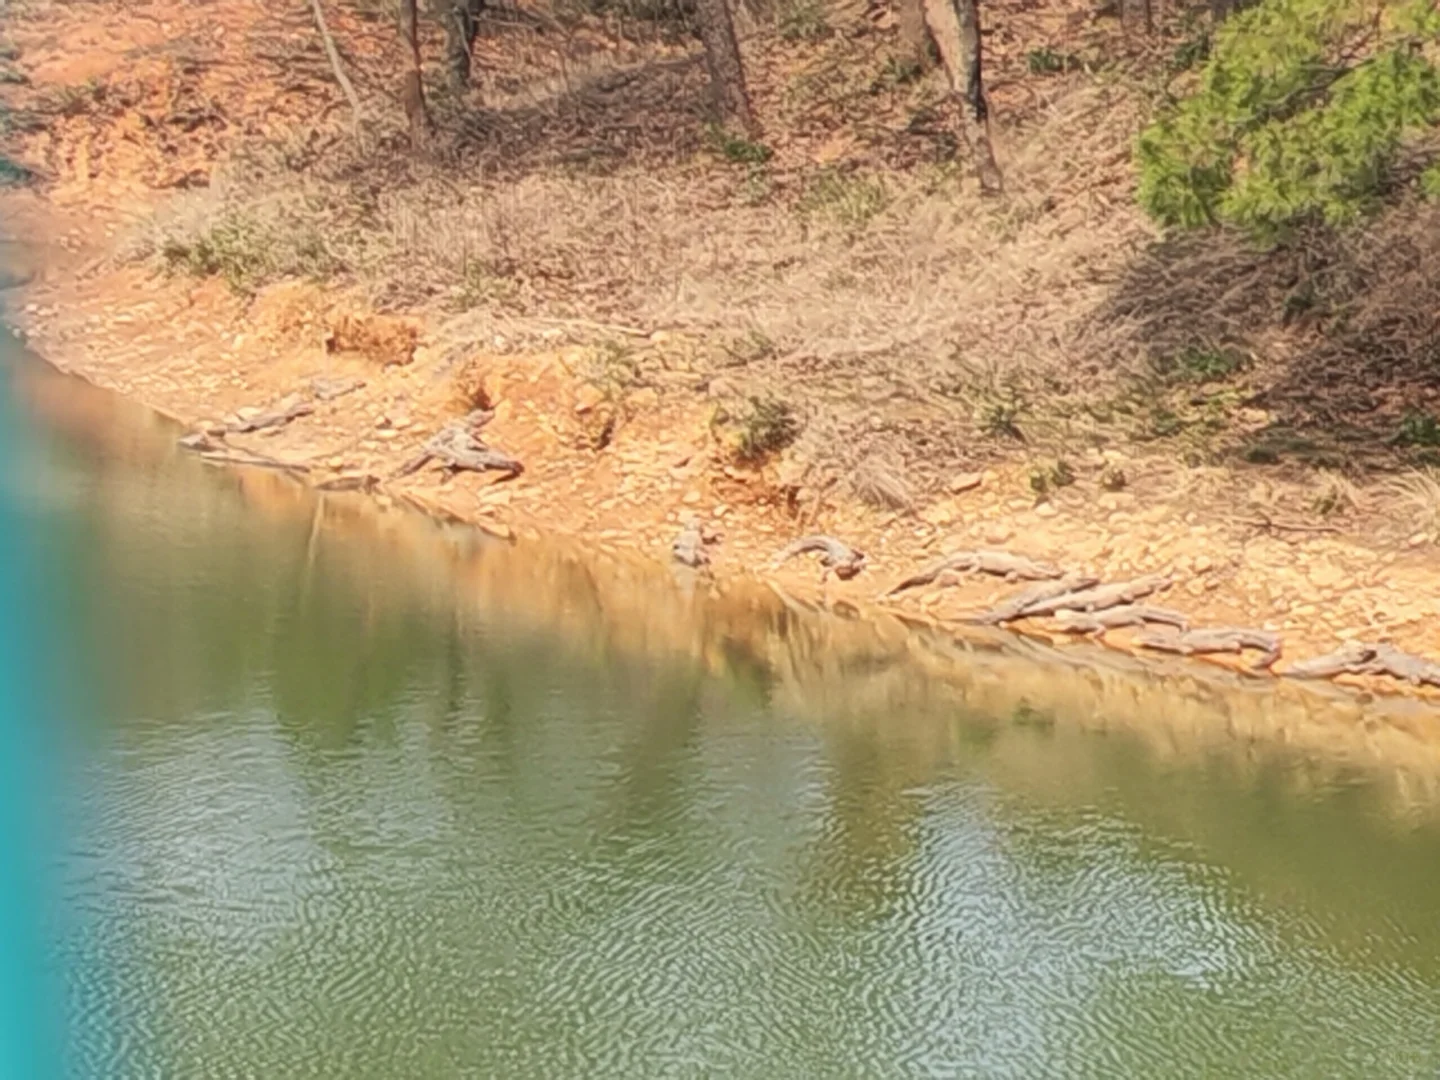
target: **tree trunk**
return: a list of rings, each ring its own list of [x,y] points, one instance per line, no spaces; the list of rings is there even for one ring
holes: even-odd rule
[[[417,0],[400,0],[400,36],[409,54],[409,66],[403,76],[401,94],[409,128],[412,148],[418,149],[427,146],[431,132],[431,123],[424,96],[421,55],[419,46]]]
[[[1153,23],[1152,0],[1120,0],[1120,8],[1122,25],[1127,32],[1143,32],[1147,34],[1153,32]],[[1227,2],[1225,0],[1211,0],[1211,4]]]
[[[918,64],[922,72],[929,72],[935,66],[934,44],[926,24],[921,0],[897,0],[896,16],[900,38],[906,59]]]
[[[743,66],[728,0],[696,0],[696,13],[704,46],[714,102],[721,122],[727,125],[737,125],[752,137],[758,135],[758,128],[750,105]]]
[[[1003,179],[994,155],[990,136],[988,103],[984,92],[981,36],[977,0],[921,0],[925,21],[936,43],[953,92],[962,99],[965,109],[965,138],[975,158],[982,193],[998,194],[1003,188]]]
[[[451,84],[456,91],[461,91],[469,86],[471,77],[472,53],[478,27],[478,19],[485,7],[485,0],[442,0],[442,13],[446,42],[446,64]]]

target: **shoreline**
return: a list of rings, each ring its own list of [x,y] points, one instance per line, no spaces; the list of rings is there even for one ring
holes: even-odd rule
[[[1104,516],[1005,496],[1021,477],[996,469],[968,479],[939,513],[885,514],[843,502],[808,521],[794,521],[776,465],[740,470],[708,437],[702,408],[677,418],[648,394],[603,449],[575,449],[555,434],[565,420],[584,416],[587,382],[579,375],[583,347],[541,356],[492,354],[481,376],[495,411],[494,443],[526,461],[526,471],[513,480],[467,473],[441,480],[423,473],[397,481],[392,474],[434,431],[460,414],[435,328],[415,319],[414,359],[393,366],[327,347],[324,335],[335,316],[363,319],[343,299],[303,284],[282,282],[245,304],[218,283],[159,277],[144,267],[103,268],[105,252],[38,225],[53,210],[37,195],[29,212],[14,213],[16,198],[2,200],[43,271],[11,290],[10,319],[29,347],[58,369],[140,403],[192,431],[246,408],[264,410],[298,393],[313,411],[275,429],[222,439],[227,446],[296,466],[291,475],[312,487],[359,477],[375,479],[357,485],[383,509],[399,503],[512,540],[560,536],[578,547],[637,554],[663,565],[681,520],[692,513],[721,536],[712,551],[712,583],[770,580],[791,596],[862,620],[888,616],[966,637],[961,619],[1024,585],[979,577],[891,604],[875,595],[944,550],[992,545],[1113,580],[1150,573],[1174,573],[1177,585],[1154,599],[1208,624],[1265,626],[1284,635],[1286,651],[1274,675],[1283,677],[1288,665],[1345,641],[1383,636],[1356,620],[1329,620],[1320,633],[1299,631],[1273,604],[1236,602],[1233,569],[1257,543],[1229,542],[1215,523],[1171,504],[1145,510],[1136,494],[1109,495]],[[814,569],[799,560],[774,572],[758,572],[795,535],[826,531],[869,553],[869,566],[858,578],[817,588]],[[1266,536],[1258,545],[1291,561],[1367,552],[1333,535],[1301,533],[1286,540]],[[1126,631],[1107,635],[1104,652],[1151,669],[1244,671],[1237,657],[1194,658],[1175,667],[1154,653],[1126,648]],[[1373,554],[1367,578],[1330,572],[1333,591],[1353,590],[1399,598],[1401,590],[1381,579],[1405,570],[1401,554]],[[1440,701],[1440,694],[1379,677],[1345,675],[1333,681],[1359,692]],[[1436,638],[1418,611],[1388,636],[1403,648]],[[1053,646],[1070,638],[1038,625],[1017,624],[1000,633]],[[330,401],[302,391],[315,378],[364,384]],[[68,266],[45,261],[37,237],[67,237]]]
[[[1430,704],[1402,696],[1376,698],[1334,685],[1257,678],[1175,658],[1137,658],[1081,641],[1059,647],[1003,630],[926,625],[902,612],[823,609],[757,579],[736,576],[708,584],[635,551],[597,549],[550,536],[533,543],[502,542],[407,511],[383,512],[358,492],[326,497],[271,470],[227,470],[236,481],[215,486],[214,498],[241,500],[244,510],[306,545],[306,561],[324,549],[358,589],[401,593],[413,604],[465,605],[469,596],[523,630],[554,634],[568,649],[696,665],[713,678],[764,684],[767,699],[782,715],[807,725],[893,723],[915,728],[940,755],[951,751],[957,717],[1002,726],[1015,724],[1129,736],[1163,761],[1197,763],[1235,755],[1255,768],[1295,751],[1312,762],[1292,776],[1302,784],[1358,767],[1384,770],[1395,807],[1405,812],[1431,806],[1440,787],[1440,735]],[[36,358],[21,397],[53,424],[128,462],[199,464],[176,445],[169,424],[133,401],[96,390]],[[104,504],[109,515],[133,512],[121,488]],[[377,565],[395,569],[376,579]]]

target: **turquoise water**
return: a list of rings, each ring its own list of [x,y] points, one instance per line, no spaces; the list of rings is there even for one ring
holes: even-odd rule
[[[5,463],[3,497],[44,560],[32,584],[57,630],[37,671],[55,705],[39,806],[55,825],[57,905],[44,939],[64,980],[69,1068],[82,1077],[1422,1077],[1440,1073],[1440,830],[1421,799],[1398,811],[1386,776],[1240,744],[1164,759],[1139,739],[952,708],[853,714],[817,724],[781,701],[779,672],[752,658],[745,678],[722,676],[677,652],[636,654],[574,619],[523,619],[433,566],[412,566],[369,532],[317,522],[305,504],[175,453],[172,432],[102,396],[27,368],[18,393],[35,426]]]

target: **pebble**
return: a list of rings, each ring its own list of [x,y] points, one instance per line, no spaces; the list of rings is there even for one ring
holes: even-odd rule
[[[1213,568],[1214,564],[1211,558],[1207,556],[1202,555],[1195,558],[1193,564],[1193,568],[1194,572],[1203,574],[1209,571]]]
[[[682,498],[682,502],[687,505],[693,505],[699,503],[702,497],[699,491],[691,490],[686,492]]]
[[[958,493],[971,490],[980,487],[984,480],[982,473],[961,473],[951,480],[947,486],[949,492]]]
[[[1041,518],[1053,518],[1057,516],[1059,512],[1057,508],[1048,502],[1041,504],[1035,508],[1034,513]]]

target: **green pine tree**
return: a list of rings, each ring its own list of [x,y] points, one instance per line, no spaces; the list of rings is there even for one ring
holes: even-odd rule
[[[1334,225],[1350,222],[1375,203],[1403,152],[1429,153],[1432,163],[1420,182],[1425,192],[1440,197],[1440,171],[1433,143],[1440,117],[1440,11],[1435,0],[1266,0],[1225,23],[1193,94],[1162,113],[1140,136],[1136,151],[1140,204],[1160,224],[1190,228],[1223,223],[1237,225],[1265,238],[1304,220],[1321,220]]]

